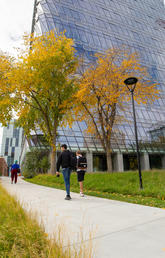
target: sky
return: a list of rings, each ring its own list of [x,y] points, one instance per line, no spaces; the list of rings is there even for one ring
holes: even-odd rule
[[[31,28],[33,12],[34,0],[0,0],[0,50],[7,52],[12,55],[16,55],[16,51],[15,48],[20,47],[22,42],[22,37],[25,32],[29,33],[31,32]]]
[[[16,52],[17,53],[15,48],[21,47],[22,41],[22,37],[25,32],[30,33],[31,32],[31,28],[33,12],[34,0],[0,0],[0,49],[1,51],[9,53],[11,55],[16,56]],[[1,147],[2,129],[0,125],[0,127],[0,155],[1,153]]]

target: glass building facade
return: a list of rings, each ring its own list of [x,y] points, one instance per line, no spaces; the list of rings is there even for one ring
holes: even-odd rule
[[[54,29],[58,33],[66,30],[66,36],[74,39],[76,49],[78,54],[83,54],[89,62],[93,60],[93,54],[97,52],[101,52],[109,48],[125,45],[134,51],[139,53],[141,60],[141,64],[147,67],[150,74],[154,81],[158,81],[161,92],[160,99],[156,100],[153,105],[137,106],[136,109],[138,132],[141,150],[142,152],[159,153],[165,153],[165,138],[163,129],[161,134],[160,128],[164,128],[165,124],[165,37],[165,10],[163,0],[76,0],[35,0],[34,14],[33,17],[32,31],[37,34],[41,34]],[[60,128],[58,141],[61,143],[67,143],[71,150],[81,149],[83,151],[102,152],[102,147],[98,140],[91,136],[87,135],[84,131],[86,127],[85,123],[76,122],[72,128]],[[128,153],[135,152],[135,140],[132,114],[131,107],[123,114],[126,118],[127,122],[120,125],[117,131],[114,131],[114,135],[112,143],[113,152]],[[153,140],[153,133],[159,131],[161,137],[157,137],[157,141]]]

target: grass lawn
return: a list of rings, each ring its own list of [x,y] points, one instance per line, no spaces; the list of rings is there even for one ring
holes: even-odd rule
[[[152,170],[154,171],[142,172],[143,185],[144,189],[142,190],[139,189],[139,179],[137,170],[133,172],[115,173],[110,174],[106,173],[86,173],[85,177],[84,186],[84,193],[89,195],[111,199],[140,204],[157,207],[165,208],[165,170]],[[31,179],[26,179],[26,181],[37,184],[41,185],[61,189],[65,189],[62,174],[60,178],[46,174],[44,175],[39,175]],[[76,173],[72,173],[71,178],[71,191],[75,192],[79,192],[79,185],[78,185]]]
[[[66,251],[62,250],[62,245],[56,244],[55,240],[48,240],[47,235],[44,231],[38,224],[34,216],[28,214],[23,210],[18,202],[6,192],[6,190],[0,185],[0,256],[5,258],[9,257],[26,258],[50,258],[54,257],[61,258],[75,258],[84,257],[84,250],[77,251],[71,252],[69,246]],[[92,257],[91,255],[86,257]],[[57,234],[57,238],[59,237]]]

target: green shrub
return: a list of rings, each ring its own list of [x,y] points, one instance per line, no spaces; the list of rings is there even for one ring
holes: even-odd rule
[[[32,149],[26,154],[25,159],[25,160],[22,167],[23,174],[25,178],[31,178],[37,175],[38,174],[42,174],[47,173],[47,172],[50,167],[49,158],[48,159],[49,153],[49,151],[44,149]]]

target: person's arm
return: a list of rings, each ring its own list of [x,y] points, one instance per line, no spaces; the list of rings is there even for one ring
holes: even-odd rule
[[[59,171],[62,161],[62,154],[60,154],[57,161],[57,173],[59,173]]]

